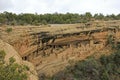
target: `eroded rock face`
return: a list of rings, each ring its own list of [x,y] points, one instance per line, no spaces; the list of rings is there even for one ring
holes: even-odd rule
[[[4,50],[6,52],[5,61],[7,64],[9,62],[9,58],[12,57],[16,59],[16,63],[20,64],[20,65],[24,64],[22,65],[27,65],[29,68],[30,69],[28,73],[27,71],[28,75],[28,80],[38,80],[37,73],[34,66],[33,65],[33,64],[27,61],[23,61],[21,57],[20,56],[12,46],[7,43],[6,43],[1,40],[0,41],[0,50]]]

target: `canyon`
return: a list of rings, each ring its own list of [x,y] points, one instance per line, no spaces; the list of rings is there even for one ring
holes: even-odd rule
[[[109,40],[112,39],[112,43],[115,44],[119,44],[120,42],[120,22],[119,20],[113,21],[115,20],[111,21],[93,21],[83,24],[84,23],[74,24],[55,24],[36,26],[29,26],[31,25],[25,26],[4,26],[0,27],[0,39],[4,40],[3,41],[8,43],[14,47],[14,48],[19,54],[23,60],[31,62],[35,67],[38,74],[40,74],[44,73],[51,76],[56,73],[63,69],[68,65],[72,64],[74,61],[83,60],[92,55],[99,56],[105,53],[108,54],[111,52],[108,46]],[[10,33],[6,32],[7,28],[8,29],[11,28],[12,30]]]

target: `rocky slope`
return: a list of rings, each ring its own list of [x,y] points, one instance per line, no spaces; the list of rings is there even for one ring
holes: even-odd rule
[[[12,57],[16,59],[16,63],[20,64],[21,65],[27,65],[29,68],[30,69],[28,73],[27,71],[28,75],[28,80],[38,80],[37,73],[32,63],[31,63],[27,61],[23,61],[20,56],[12,46],[7,43],[6,43],[1,40],[0,41],[0,50],[4,50],[6,52],[5,61],[7,64],[9,62],[9,58]]]

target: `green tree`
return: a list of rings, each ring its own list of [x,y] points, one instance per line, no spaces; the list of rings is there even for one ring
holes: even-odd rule
[[[0,14],[0,23],[2,24],[6,24],[7,20],[6,16],[4,14]]]
[[[86,20],[89,21],[91,20],[92,16],[93,15],[89,12],[86,12],[85,15]]]
[[[99,14],[95,14],[94,17],[96,20],[103,20],[104,19],[104,15],[101,13]]]
[[[41,23],[45,25],[47,25],[47,21],[45,20],[44,19]]]

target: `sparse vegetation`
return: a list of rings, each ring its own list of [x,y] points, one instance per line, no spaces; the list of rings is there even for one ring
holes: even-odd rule
[[[120,52],[119,43],[116,47],[117,50],[113,53],[111,55],[105,56],[107,55],[103,55],[98,59],[93,58],[95,57],[89,57],[86,59],[82,61],[74,62],[72,60],[72,64],[69,65],[71,66],[67,66],[64,70],[57,73],[51,77],[49,77],[44,74],[43,73],[41,77],[40,75],[40,80],[42,79],[45,80],[120,80]]]
[[[27,80],[27,75],[26,71],[29,70],[28,67],[24,66],[25,65],[20,65],[16,63],[15,64],[15,59],[13,57],[9,58],[9,64],[6,64],[4,60],[5,56],[5,52],[4,51],[0,51],[0,80]]]
[[[86,60],[80,61],[75,63],[75,65],[70,66],[66,67],[66,69],[65,70],[60,72],[56,74],[52,77],[52,80],[119,80],[120,78],[120,61],[119,63],[120,59],[119,61],[120,57],[120,51],[118,51],[109,56],[104,56],[104,55],[98,60],[97,60],[94,58],[90,58]]]

